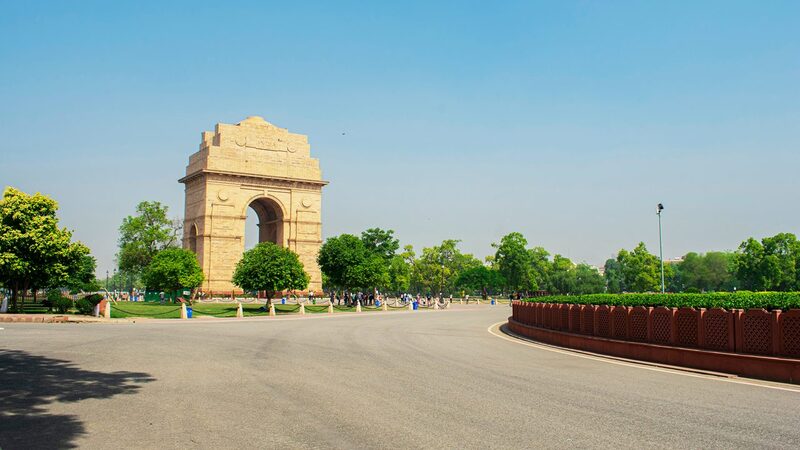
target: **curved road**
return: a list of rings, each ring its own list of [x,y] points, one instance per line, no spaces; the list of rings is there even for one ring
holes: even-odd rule
[[[535,347],[493,335],[486,328],[508,317],[509,307],[473,306],[455,310],[228,321],[150,321],[131,324],[0,324],[0,446],[5,450],[34,447],[151,448],[554,448],[675,448],[800,447],[800,386],[731,382],[711,377],[613,363]]]

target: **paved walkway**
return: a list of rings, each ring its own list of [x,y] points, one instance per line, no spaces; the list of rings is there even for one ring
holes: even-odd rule
[[[508,317],[509,308],[484,306],[443,311],[235,321],[153,321],[125,324],[4,324],[0,334],[0,448],[9,449],[32,447],[149,448],[498,448],[670,448],[799,447],[800,441],[797,412],[800,407],[800,386],[741,384],[711,377],[618,364],[530,346],[493,335],[486,329]]]

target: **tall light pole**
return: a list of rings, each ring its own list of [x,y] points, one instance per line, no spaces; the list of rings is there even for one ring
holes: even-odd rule
[[[659,249],[660,253],[661,273],[661,294],[665,293],[664,267],[662,236],[661,213],[663,211],[664,207],[662,203],[658,203],[657,208],[657,212],[659,227]]]

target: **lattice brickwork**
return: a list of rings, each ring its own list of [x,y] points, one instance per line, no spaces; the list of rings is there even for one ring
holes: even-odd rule
[[[597,335],[603,337],[610,337],[611,333],[611,328],[610,307],[604,305],[597,307],[596,317],[597,323]]]
[[[581,318],[581,333],[583,334],[592,335],[594,332],[594,306],[590,305],[584,305],[582,309]]]
[[[745,353],[764,354],[772,354],[771,314],[764,310],[748,310],[741,316],[742,332],[742,349]]]
[[[652,325],[652,342],[662,344],[669,344],[671,341],[671,331],[672,313],[668,308],[662,307],[653,308],[651,315]]]
[[[648,316],[648,309],[644,307],[639,306],[631,308],[629,315],[629,340],[646,342],[648,338],[647,326]]]
[[[627,323],[628,311],[626,307],[619,306],[615,306],[612,311],[613,331],[613,338],[623,340],[627,338],[627,332],[626,327]]]
[[[699,312],[692,308],[679,308],[675,313],[676,333],[675,340],[676,345],[687,347],[696,347],[700,344],[698,343],[699,321]]]
[[[730,328],[732,324],[729,318],[731,313],[722,309],[714,308],[706,311],[703,318],[704,334],[705,338],[704,347],[709,349],[730,351],[729,344],[729,337],[732,332]]]
[[[790,310],[790,311],[783,313],[780,320],[781,324],[781,348],[784,355],[795,357],[800,357],[800,310]]]
[[[569,311],[570,319],[570,332],[576,333],[580,333],[581,315],[581,307],[578,305],[570,305]]]

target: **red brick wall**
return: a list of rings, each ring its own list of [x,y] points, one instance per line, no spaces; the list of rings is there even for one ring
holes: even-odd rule
[[[514,302],[512,317],[522,324],[572,333],[626,341],[632,341],[671,346],[761,355],[800,358],[800,310],[780,311],[766,311],[762,309],[738,310],[655,307],[651,308],[640,306],[634,307]]]

